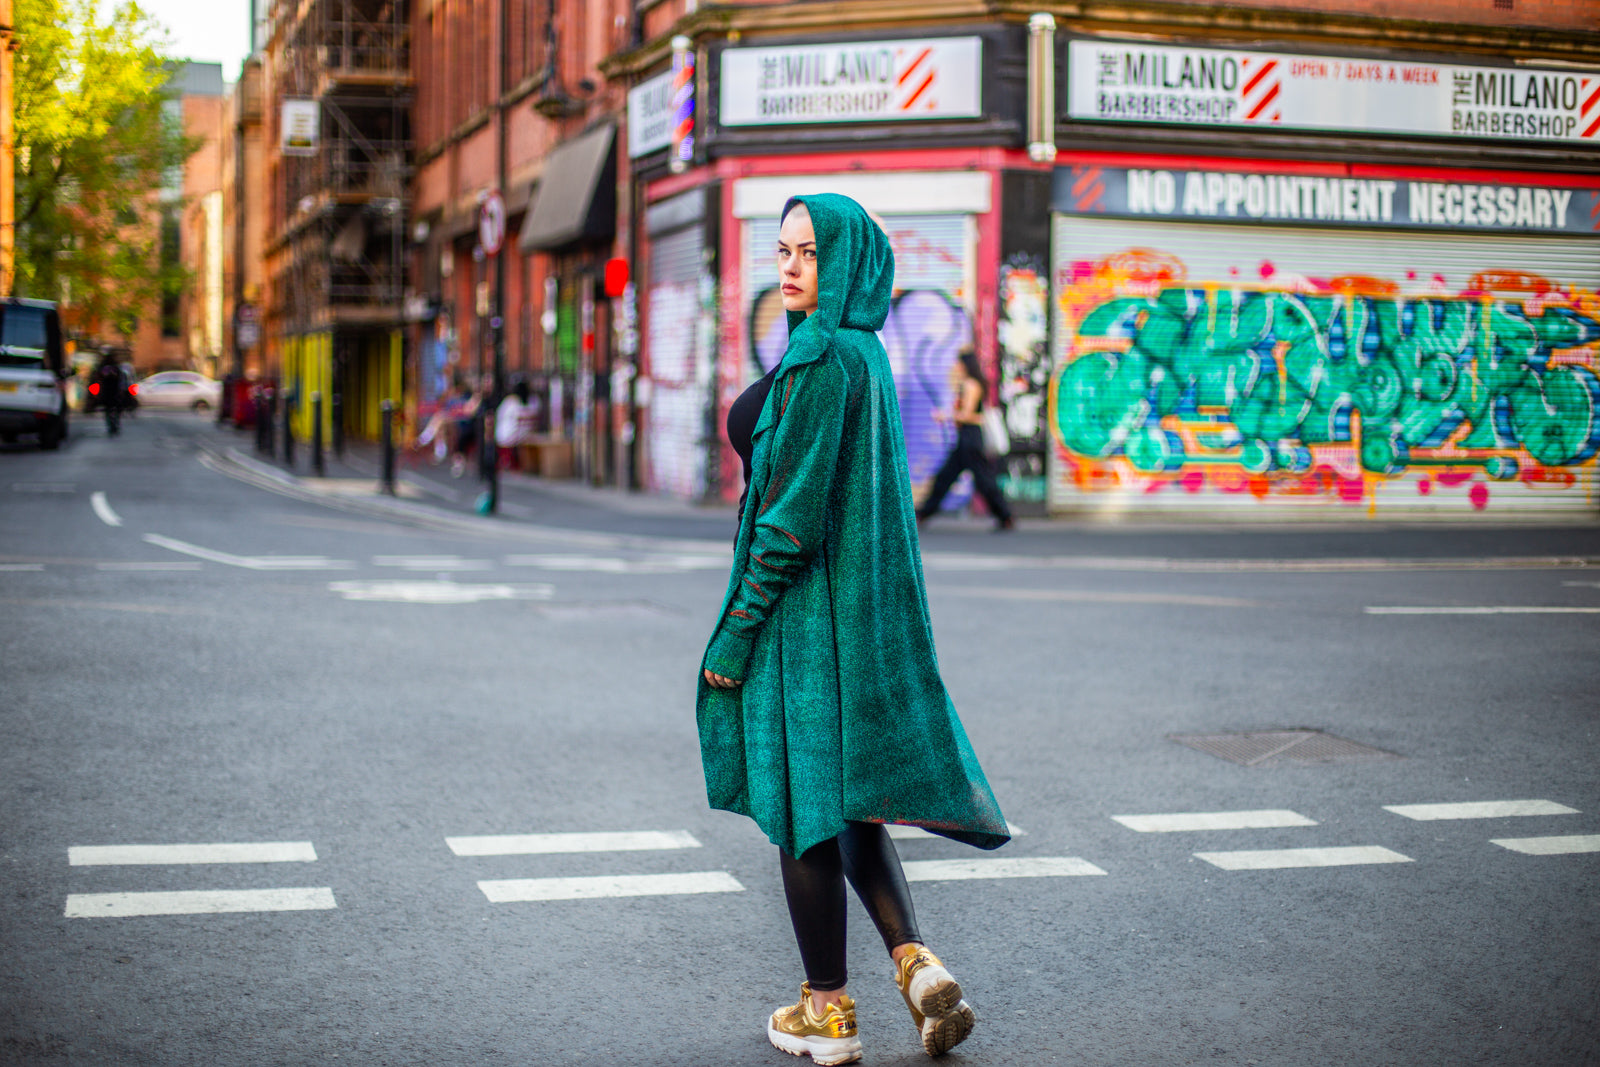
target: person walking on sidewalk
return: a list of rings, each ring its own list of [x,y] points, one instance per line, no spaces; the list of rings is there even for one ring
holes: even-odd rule
[[[1011,510],[1001,491],[984,446],[982,426],[984,404],[987,397],[987,386],[974,352],[969,348],[962,350],[952,368],[956,389],[951,412],[935,411],[934,419],[954,422],[957,433],[956,442],[934,479],[928,495],[917,513],[919,523],[937,515],[945,497],[961,473],[967,470],[972,471],[974,487],[985,502],[996,523],[996,531],[1012,530],[1015,525]]]
[[[780,870],[805,976],[799,1002],[771,1013],[766,1036],[778,1048],[824,1065],[854,1062],[862,1054],[846,972],[846,879],[860,896],[894,962],[895,978],[928,1055],[940,1055],[968,1037],[977,1019],[960,986],[920,936],[905,876],[885,824],[911,825],[988,850],[1008,841],[1008,828],[938,673],[925,590],[901,419],[887,354],[876,336],[886,319],[893,287],[893,256],[885,233],[860,205],[845,196],[797,196],[786,203],[776,250],[791,337],[780,365],[735,402],[728,415],[729,439],[751,470],[725,603],[701,664],[696,715],[710,806],[750,816],[780,849]]]

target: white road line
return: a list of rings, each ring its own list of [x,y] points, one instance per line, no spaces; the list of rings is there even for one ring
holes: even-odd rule
[[[1108,872],[1078,857],[1027,857],[1017,858],[910,861],[902,863],[907,882],[998,879],[1036,877],[1062,877],[1104,875]]]
[[[492,561],[477,559],[464,559],[458,556],[376,556],[371,559],[374,566],[397,568],[408,572],[479,571],[491,569],[493,565]]]
[[[742,892],[745,887],[724,870],[673,874],[497,880],[479,881],[477,885],[491,903],[568,900],[664,895]]]
[[[557,571],[626,574],[662,574],[711,569],[725,569],[730,565],[728,556],[696,555],[659,555],[636,559],[579,555],[533,554],[506,555],[504,565]]]
[[[1355,846],[1266,850],[1210,852],[1196,852],[1195,856],[1217,867],[1227,870],[1251,870],[1338,866],[1413,862],[1412,858],[1379,846]]]
[[[641,831],[635,832],[555,833],[449,837],[445,839],[447,845],[456,856],[524,855],[699,848],[702,844],[689,833],[682,831]]]
[[[124,917],[253,912],[324,910],[338,907],[330,887],[245,890],[101,893],[69,894],[63,916],[69,918]]]
[[[1384,810],[1418,821],[1503,818],[1503,817],[1578,814],[1577,810],[1548,800],[1512,800],[1408,805],[1385,805]]]
[[[96,569],[102,571],[127,572],[190,572],[203,570],[203,564],[195,561],[144,562],[137,561],[127,562],[105,562],[96,564]]]
[[[1218,596],[1159,593],[1071,590],[1003,589],[986,587],[954,586],[940,584],[930,588],[933,592],[954,595],[1003,600],[1099,604],[1156,605],[1227,608],[1249,608],[1262,606],[1260,601]]]
[[[1491,843],[1510,850],[1531,855],[1551,855],[1600,852],[1600,835],[1567,835],[1521,838],[1493,839]]]
[[[1600,588],[1600,581],[1563,581],[1562,586],[1567,587]]]
[[[13,564],[0,564],[0,572],[42,572],[45,568],[44,564],[27,563]]]
[[[245,569],[260,571],[330,570],[353,568],[354,564],[349,561],[334,560],[318,556],[280,556],[244,557],[205,548],[158,534],[147,534],[142,538],[145,542],[208,561]]]
[[[942,840],[943,838],[920,827],[896,824],[890,824],[886,827],[889,837],[893,840]],[[1024,836],[1028,833],[1020,827],[1008,821],[1006,825],[1009,835],[1014,838]]]
[[[554,595],[554,586],[541,583],[458,583],[448,578],[433,580],[413,578],[337,581],[329,583],[329,590],[351,601],[433,604],[457,604],[507,600],[551,600]]]
[[[1364,608],[1365,613],[1373,615],[1485,615],[1508,614],[1600,614],[1600,607],[1566,606],[1369,606]]]
[[[106,525],[119,528],[122,524],[122,520],[111,507],[108,502],[106,495],[103,491],[96,491],[91,495],[90,502],[95,513]]]
[[[1154,833],[1312,826],[1317,822],[1290,810],[1274,809],[1222,812],[1131,815],[1112,815],[1113,820],[1130,829],[1143,833]]]
[[[312,842],[267,842],[261,843],[83,846],[69,847],[68,852],[70,866],[212,864],[286,862],[314,862],[317,858]]]

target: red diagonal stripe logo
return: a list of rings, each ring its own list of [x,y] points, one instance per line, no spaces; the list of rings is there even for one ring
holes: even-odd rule
[[[1080,211],[1086,211],[1098,209],[1100,199],[1106,190],[1103,182],[1097,182],[1076,200],[1076,208]]]
[[[901,74],[896,83],[897,87],[903,86],[910,78],[915,70],[931,55],[932,48],[927,48],[920,52],[916,57],[908,66],[905,71]]]
[[[1594,136],[1597,130],[1600,130],[1600,118],[1597,118],[1588,128],[1583,131],[1582,137],[1590,137]]]
[[[1589,96],[1582,106],[1581,111],[1586,113],[1595,106],[1596,102],[1600,102],[1600,86],[1597,86],[1595,92]]]
[[[1096,167],[1082,169],[1073,187],[1073,197],[1081,197],[1085,190],[1099,179],[1101,168]]]
[[[913,105],[933,83],[935,79],[935,72],[930,72],[916,90],[901,106],[901,110],[909,110]]]
[[[1246,84],[1241,94],[1248,97],[1259,83],[1275,69],[1278,61],[1274,60],[1264,65]]]
[[[1280,87],[1279,83],[1274,83],[1265,96],[1246,116],[1247,120],[1252,120],[1258,117],[1272,102],[1279,95]]]

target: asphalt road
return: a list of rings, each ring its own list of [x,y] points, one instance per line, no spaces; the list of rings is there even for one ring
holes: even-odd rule
[[[85,419],[60,453],[0,448],[0,1064],[203,1065],[789,1064],[764,1041],[763,1020],[801,981],[772,849],[748,820],[706,809],[693,720],[693,674],[725,583],[730,515],[513,486],[504,520],[471,518],[470,489],[429,470],[439,490],[389,507],[351,480],[313,491],[226,455],[240,440],[192,417],[145,413],[113,440]],[[981,1024],[948,1062],[1003,1065],[1600,1065],[1600,565],[1598,527],[1135,528],[1033,523],[1011,538],[952,521],[925,534],[930,593],[944,676],[1018,838],[994,855],[937,839],[903,840],[924,935],[963,981]],[[865,915],[854,909],[851,960],[867,1064],[925,1061]],[[1237,764],[1171,740],[1169,735],[1313,728],[1393,755],[1345,762]],[[1538,805],[1396,812],[1390,806],[1542,802]],[[1195,822],[1126,817],[1234,813]]]

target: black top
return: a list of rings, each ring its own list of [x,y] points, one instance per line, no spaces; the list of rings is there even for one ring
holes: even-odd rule
[[[744,477],[744,490],[740,502],[741,513],[747,496],[749,483],[752,475],[753,433],[773,383],[778,368],[775,366],[772,371],[746,389],[730,407],[727,419],[727,432],[730,443],[742,461]]]

